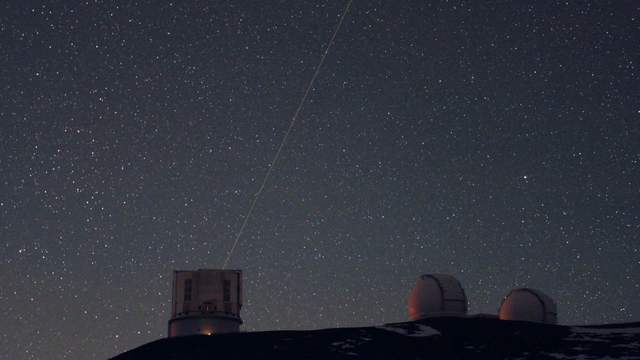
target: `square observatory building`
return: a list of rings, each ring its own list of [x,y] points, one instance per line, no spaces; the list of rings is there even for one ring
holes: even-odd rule
[[[242,305],[242,270],[205,269],[196,270],[178,270],[173,272],[172,300],[171,318],[168,324],[168,336],[173,337],[191,335],[210,335],[222,333],[238,332],[241,324],[240,312]]]

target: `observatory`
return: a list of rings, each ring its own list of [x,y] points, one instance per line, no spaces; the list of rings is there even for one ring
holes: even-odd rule
[[[207,335],[221,333],[238,332],[241,323],[240,312],[242,305],[242,270],[235,270],[200,269],[193,271],[174,271],[172,297],[172,315],[168,325],[168,337],[202,334]]]
[[[539,290],[528,288],[517,288],[510,291],[503,299],[499,309],[499,318],[503,320],[513,320],[537,322],[551,324],[557,324],[557,308],[555,302],[548,296]]]
[[[408,299],[408,306],[409,318],[413,321],[431,317],[442,316],[466,316],[467,312],[467,297],[461,284],[455,277],[445,274],[425,274],[419,278]]]

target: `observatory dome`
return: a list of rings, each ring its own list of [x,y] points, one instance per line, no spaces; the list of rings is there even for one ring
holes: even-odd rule
[[[548,296],[539,290],[527,288],[517,288],[512,290],[503,299],[499,309],[499,318],[502,320],[515,320],[537,322],[551,324],[557,324],[557,308],[555,302]]]
[[[408,299],[408,311],[410,320],[414,321],[425,318],[439,316],[465,316],[467,312],[467,299],[463,288],[459,281],[453,276],[445,274],[425,274],[419,278]]]

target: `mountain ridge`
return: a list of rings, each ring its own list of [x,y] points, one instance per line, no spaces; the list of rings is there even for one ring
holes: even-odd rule
[[[284,330],[222,334],[211,336],[200,335],[160,339],[118,355],[110,360],[208,360],[226,357],[237,359],[275,358],[282,359],[460,359],[465,358],[524,359],[528,358],[543,359],[640,359],[640,322],[581,326],[569,326],[480,318],[441,317],[409,322],[393,323],[380,326],[307,330]]]

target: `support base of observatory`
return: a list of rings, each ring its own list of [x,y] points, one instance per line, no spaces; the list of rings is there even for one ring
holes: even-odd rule
[[[174,318],[169,321],[168,328],[168,336],[171,337],[180,336],[188,334],[197,334],[210,335],[224,333],[238,332],[242,321],[235,317],[227,317],[219,315],[208,316],[204,315],[200,315],[196,316],[186,316],[178,318]]]

